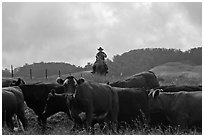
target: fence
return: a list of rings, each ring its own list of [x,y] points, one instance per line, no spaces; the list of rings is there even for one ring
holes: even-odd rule
[[[33,72],[31,68],[29,71],[29,77],[31,81],[33,78],[33,73],[31,72]],[[45,76],[44,74],[46,81],[48,78],[48,69],[46,68],[44,72],[45,72]],[[14,70],[12,64],[11,66],[11,76],[13,79],[14,75]],[[61,77],[61,72],[60,69],[58,72],[58,76]],[[71,73],[70,74],[71,76]]]

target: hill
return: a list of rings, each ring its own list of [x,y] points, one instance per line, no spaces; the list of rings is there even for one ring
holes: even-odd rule
[[[187,63],[193,65],[202,65],[202,48],[200,47],[198,48],[194,48],[187,51],[183,51],[175,49],[154,48],[152,49],[146,48],[148,49],[142,49],[132,50],[121,55],[117,55],[113,57],[113,62],[109,61],[108,65],[113,75],[118,75],[122,73],[124,75],[133,75],[133,74],[148,70],[154,67],[170,62],[182,62]]]
[[[202,85],[202,65],[192,65],[179,62],[170,62],[157,66],[151,69],[157,76],[162,84],[163,85],[165,85],[166,83],[170,84],[169,83],[177,85],[182,84],[180,83],[185,84],[198,85],[198,84]]]
[[[152,49],[148,48],[144,49],[138,49],[123,53],[122,55],[114,55],[113,60],[107,59],[106,61],[109,68],[109,75],[112,76],[122,76],[124,77],[132,75],[140,72],[149,70],[157,66],[170,62],[181,62],[189,64],[194,66],[198,65],[202,65],[202,49],[203,48],[199,47],[198,48],[194,48],[186,51],[183,51],[175,49],[153,48]],[[51,62],[47,63],[41,62],[40,63],[26,64],[24,66],[20,67],[14,69],[14,76],[17,77],[22,77],[28,79],[30,78],[30,71],[32,71],[32,77],[35,78],[41,78],[46,76],[45,72],[47,72],[47,75],[50,76],[54,75],[58,75],[60,70],[61,75],[79,72],[84,71],[90,71],[92,68],[93,63],[89,63],[84,67],[77,66],[79,67],[77,67],[68,63],[58,62]],[[11,76],[7,68],[6,70],[2,70],[2,74],[4,78],[5,77]]]
[[[184,64],[180,62],[169,62],[167,63],[166,63],[162,65],[152,68],[151,70],[157,74],[158,75],[177,75],[177,76],[181,74],[184,74],[189,77],[202,77],[202,67],[201,65],[193,66],[188,64]]]

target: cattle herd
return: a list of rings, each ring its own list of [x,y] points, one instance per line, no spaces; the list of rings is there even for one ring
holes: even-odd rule
[[[146,71],[132,76],[123,80],[118,81],[111,83],[100,83],[87,81],[83,78],[76,79],[74,76],[69,76],[65,79],[57,78],[56,83],[44,83],[26,84],[22,79],[18,78],[17,80],[11,79],[2,79],[2,120],[3,128],[6,124],[12,132],[14,128],[13,118],[16,114],[18,120],[22,125],[24,130],[26,130],[28,126],[28,121],[25,115],[25,103],[29,108],[33,110],[38,117],[37,118],[38,124],[42,127],[42,131],[46,131],[46,124],[47,118],[59,112],[66,112],[69,118],[75,124],[71,130],[77,130],[82,128],[89,129],[94,126],[94,124],[99,123],[102,128],[104,124],[107,124],[109,129],[111,129],[113,133],[117,133],[118,131],[124,123],[128,124],[134,128],[134,122],[135,120],[153,127],[158,125],[164,128],[170,126],[179,128],[184,131],[191,128],[195,128],[202,129],[202,86],[177,86],[173,85],[167,86],[160,86],[157,78],[154,73],[150,71]]]

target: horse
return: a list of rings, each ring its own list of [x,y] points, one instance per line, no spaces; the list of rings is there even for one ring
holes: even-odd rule
[[[106,69],[107,69],[105,65],[106,65],[104,61],[103,60],[99,60],[95,62],[93,67],[93,71],[95,66],[95,71],[91,72],[94,74],[95,73],[101,75],[106,75],[108,73]]]

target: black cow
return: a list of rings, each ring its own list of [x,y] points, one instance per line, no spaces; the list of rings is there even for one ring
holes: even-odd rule
[[[57,80],[58,83],[62,84],[65,88],[65,92],[74,96],[70,103],[71,103],[70,107],[72,116],[75,121],[81,123],[80,120],[79,114],[83,112],[85,112],[86,116],[86,127],[87,127],[91,126],[94,114],[97,117],[101,115],[103,115],[107,113],[106,120],[110,121],[114,124],[117,123],[118,103],[118,98],[117,93],[112,90],[110,86],[106,84],[102,84],[91,82],[85,81],[82,77],[78,80],[72,76],[70,76],[63,80],[59,78]]]
[[[18,87],[7,87],[2,89],[2,117],[3,127],[4,125],[4,121],[6,121],[8,127],[13,131],[14,125],[12,120],[12,116],[13,117],[15,113],[20,120],[21,121],[24,128],[25,130],[27,127],[27,120],[25,116],[25,112],[24,99],[21,89]]]
[[[60,94],[54,93],[56,92],[55,89],[52,89],[50,93],[49,92],[48,96],[45,109],[43,113],[44,118],[45,117],[49,117],[55,114],[56,113],[60,112],[64,112],[67,113],[68,117],[71,119],[72,119],[70,114],[69,107],[70,106],[68,94],[64,93]]]
[[[139,88],[150,89],[154,88],[159,87],[159,83],[155,74],[151,71],[146,71],[148,72],[144,72],[137,74],[136,74],[124,80],[118,81],[111,83],[109,84],[113,87],[130,88]]]
[[[23,85],[25,84],[25,81],[23,79],[19,78],[17,80],[12,78],[2,78],[2,87],[16,86]]]
[[[202,93],[201,91],[193,92],[187,92],[183,91],[177,92],[168,93],[164,92],[160,92],[160,90],[154,90],[149,93],[149,104],[150,112],[163,111],[166,116],[170,122],[172,126],[176,126],[180,125],[180,128],[183,129],[189,128],[195,125],[201,127],[202,125]]]
[[[77,115],[77,120],[76,118],[74,119],[72,118],[70,110],[71,106],[74,105],[75,101],[73,97],[73,95],[68,95],[67,93],[57,94],[53,88],[49,94],[48,93],[47,103],[44,112],[43,111],[43,116],[48,117],[55,114],[56,113],[60,112],[64,112],[67,113],[70,120],[77,122],[78,126],[82,127],[84,122],[86,119],[86,117],[83,112],[81,114],[80,111],[78,116]],[[99,116],[93,115],[93,119],[92,128],[95,123],[100,123],[100,124],[104,122],[105,116],[106,118],[107,113]],[[74,128],[76,128],[76,123],[75,126]],[[79,115],[81,117],[78,117]]]
[[[131,88],[123,88],[111,87],[113,91],[118,93],[118,102],[119,108],[117,120],[122,123],[125,122],[132,125],[134,124],[134,120],[138,119],[142,122],[144,122],[145,118],[148,118],[148,95],[146,91],[141,89]],[[72,99],[74,98],[70,95],[65,94],[67,93],[61,94],[57,94],[53,92],[51,92],[48,97],[47,102],[46,108],[43,114],[43,115],[48,116],[52,115],[61,111],[69,114],[69,109],[75,105],[75,103],[79,103],[75,100]],[[93,120],[92,127],[95,123],[99,123],[102,124],[105,120],[107,114],[105,112],[104,114],[98,114],[100,115],[93,114],[92,116]],[[75,119],[78,123],[82,124],[83,121],[87,119],[87,117],[86,116],[82,117],[84,118],[76,116]],[[80,113],[85,111],[83,111],[79,110],[76,114],[76,115],[80,115]],[[79,106],[74,106],[77,107]]]
[[[86,127],[87,127],[91,126],[94,114],[95,116],[99,116],[107,114],[105,121],[109,123],[109,121],[112,122],[113,126],[113,131],[115,127],[117,122],[118,108],[118,96],[116,92],[112,90],[110,86],[106,84],[102,84],[85,81],[76,87],[75,93],[72,95],[74,96],[71,102],[70,108],[72,117],[78,121],[79,117],[79,115],[81,112],[85,112],[86,116]]]
[[[46,123],[46,118],[48,117],[44,117],[42,114],[45,108],[46,104],[46,100],[48,96],[49,92],[50,94],[51,89],[55,89],[57,93],[64,93],[64,87],[60,85],[56,84],[46,84],[40,83],[40,84],[22,85],[19,86],[22,91],[22,92],[24,96],[25,101],[28,107],[32,109],[38,117],[38,124],[43,126],[44,127]]]

